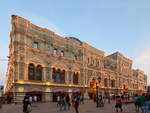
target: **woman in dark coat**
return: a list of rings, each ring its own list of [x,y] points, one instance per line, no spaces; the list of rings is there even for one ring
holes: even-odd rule
[[[23,112],[25,113],[29,113],[27,109],[28,105],[31,105],[29,101],[29,98],[26,96],[25,95],[23,102]]]

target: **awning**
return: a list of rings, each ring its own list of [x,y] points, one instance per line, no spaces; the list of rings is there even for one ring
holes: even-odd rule
[[[13,95],[13,92],[7,92],[3,95]]]
[[[43,92],[43,91],[37,88],[32,88],[32,90],[31,88],[27,94],[42,94]]]
[[[68,93],[66,92],[60,91],[56,91],[52,93],[54,94],[52,95],[66,95]]]

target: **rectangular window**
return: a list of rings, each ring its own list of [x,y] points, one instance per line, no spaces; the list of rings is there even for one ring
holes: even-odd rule
[[[64,52],[62,50],[61,52],[61,56],[64,56]]]
[[[34,42],[34,48],[38,49],[38,42]]]
[[[78,58],[75,54],[74,59],[74,60],[78,60]]]
[[[54,49],[53,53],[56,54],[57,54],[57,49]]]

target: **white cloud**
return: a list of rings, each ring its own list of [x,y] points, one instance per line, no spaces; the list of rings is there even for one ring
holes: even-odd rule
[[[135,67],[143,70],[148,76],[148,85],[150,85],[150,75],[149,77],[150,73],[150,47],[149,47],[144,50],[140,52],[139,53],[135,59],[134,61],[134,65]]]

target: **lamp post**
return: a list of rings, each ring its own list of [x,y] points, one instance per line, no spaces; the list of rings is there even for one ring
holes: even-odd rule
[[[99,101],[98,96],[98,85],[97,84],[100,82],[101,82],[101,78],[99,76],[98,78],[98,83],[96,82],[96,93],[97,97],[96,101],[97,105],[96,107],[98,108],[99,106],[99,102],[98,99]]]

